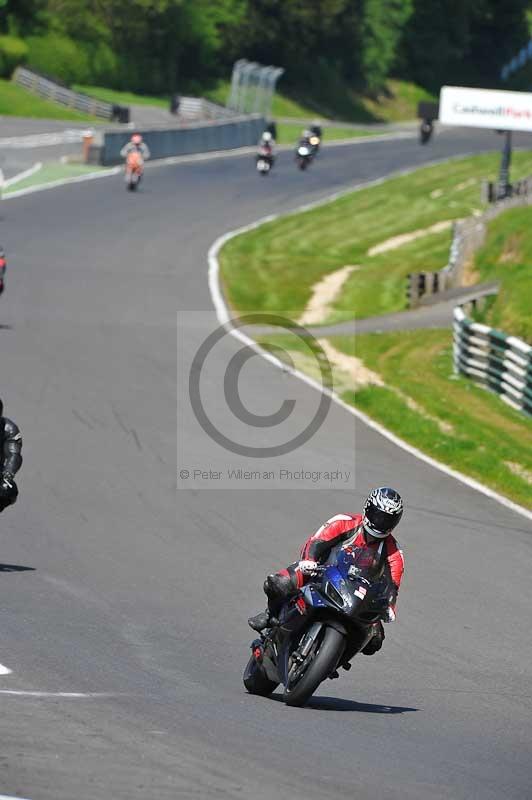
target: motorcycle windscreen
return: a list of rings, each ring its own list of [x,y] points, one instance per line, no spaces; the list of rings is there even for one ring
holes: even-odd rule
[[[377,576],[380,571],[380,566],[381,546],[376,550],[369,547],[348,547],[340,551],[338,555],[337,565],[341,572],[346,576],[353,577],[358,576],[373,579]]]

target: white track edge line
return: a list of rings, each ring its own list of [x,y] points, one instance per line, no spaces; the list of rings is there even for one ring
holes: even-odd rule
[[[22,196],[58,187],[69,184],[79,183],[106,177],[117,174],[121,171],[121,167],[119,166],[96,172],[92,172],[82,175],[59,179],[47,183],[39,184],[11,192],[5,195],[4,200],[8,200]]]
[[[333,201],[343,195],[382,183],[389,179],[408,174],[424,167],[464,157],[458,156],[451,159],[446,159],[391,173],[387,176],[346,189],[309,204],[304,205],[292,210],[285,215],[275,214],[262,218],[253,223],[228,232],[217,238],[210,248],[208,254],[208,281],[211,297],[219,323],[227,327],[228,333],[243,342],[270,363],[304,382],[321,393],[327,395],[342,408],[400,448],[434,468],[532,521],[532,512],[475,480],[434,459],[408,443],[356,408],[346,403],[333,391],[327,389],[313,379],[296,369],[285,364],[264,350],[255,341],[232,326],[231,319],[220,285],[220,274],[218,255],[224,244],[239,235],[253,230],[281,217],[294,215]]]
[[[4,180],[2,188],[4,190],[9,187],[25,179],[26,178],[30,177],[41,169],[43,165],[42,162],[36,162],[33,166],[17,174],[6,180]]]
[[[27,798],[23,798],[19,796],[0,795],[0,800],[28,800]]]
[[[86,699],[106,697],[111,696],[107,693],[92,693],[70,692],[57,692],[45,691],[23,690],[10,690],[0,689],[0,696],[17,696],[24,697],[47,698]]]

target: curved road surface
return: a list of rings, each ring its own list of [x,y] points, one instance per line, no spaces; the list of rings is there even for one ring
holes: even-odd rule
[[[194,348],[196,314],[185,314],[176,345],[176,311],[209,312],[206,252],[217,235],[269,213],[290,208],[344,186],[427,160],[498,144],[492,134],[475,138],[458,133],[439,135],[428,150],[411,139],[331,149],[303,176],[283,154],[271,180],[259,182],[248,156],[153,170],[137,196],[128,196],[117,177],[19,198],[4,205],[3,238],[11,262],[8,287],[0,308],[2,396],[26,435],[20,503],[2,515],[0,583],[0,662],[13,673],[0,676],[0,794],[40,800],[118,800],[136,798],[359,798],[438,800],[524,798],[532,793],[532,640],[530,634],[532,536],[529,521],[411,457],[334,405],[305,452],[317,469],[350,469],[356,452],[355,490],[287,487],[287,492],[240,488],[176,491],[176,460],[204,459],[205,468],[238,459],[216,447],[177,403],[186,393],[187,375],[182,366]],[[301,710],[246,695],[240,682],[250,639],[245,617],[262,606],[261,582],[268,571],[293,559],[304,537],[337,510],[357,510],[369,486],[390,482],[399,487],[409,503],[401,533],[408,559],[397,624],[388,627],[386,645],[377,657],[355,659],[353,670],[322,686],[311,706]],[[315,391],[255,357],[242,374],[247,404],[260,414],[277,407],[287,388],[303,412],[317,400]],[[230,337],[220,343],[219,370],[240,348]],[[250,439],[266,442],[267,431],[252,429]],[[206,383],[211,397],[222,398],[220,385]],[[299,454],[291,453],[286,462],[297,466]],[[216,380],[216,364],[206,381]]]

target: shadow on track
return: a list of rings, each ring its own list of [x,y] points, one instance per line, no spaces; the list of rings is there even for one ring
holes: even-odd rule
[[[394,715],[417,711],[419,709],[412,707],[392,706],[388,705],[361,703],[355,701],[339,698],[324,696],[312,697],[307,703],[305,708],[321,711],[346,711],[364,713],[373,713]],[[269,698],[279,702],[283,702],[281,693],[274,693]]]
[[[387,705],[362,703],[346,699],[323,696],[310,698],[306,706],[315,710],[347,711],[363,713],[396,714],[417,711],[418,709],[413,707],[391,706]]]
[[[30,567],[21,565],[17,565],[0,563],[0,572],[18,572],[31,571],[35,571],[35,568]]]

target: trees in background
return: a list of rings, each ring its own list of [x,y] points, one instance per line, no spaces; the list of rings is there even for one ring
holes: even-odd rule
[[[238,56],[285,67],[285,84],[309,90],[333,92],[336,82],[376,95],[391,74],[410,79],[434,91],[444,82],[496,85],[500,68],[528,38],[527,12],[532,0],[404,0],[4,0],[0,6],[0,33],[11,38],[9,45],[13,53],[13,38],[23,39],[28,60],[34,66],[70,82],[101,83],[112,87],[159,93],[202,87],[220,77],[227,77],[232,63]]]
[[[531,6],[530,0],[428,0],[414,0],[413,12],[405,27],[402,38],[399,64],[409,77],[429,89],[436,90],[444,83],[462,85],[497,86],[501,69],[528,40],[529,34],[526,10]]]

